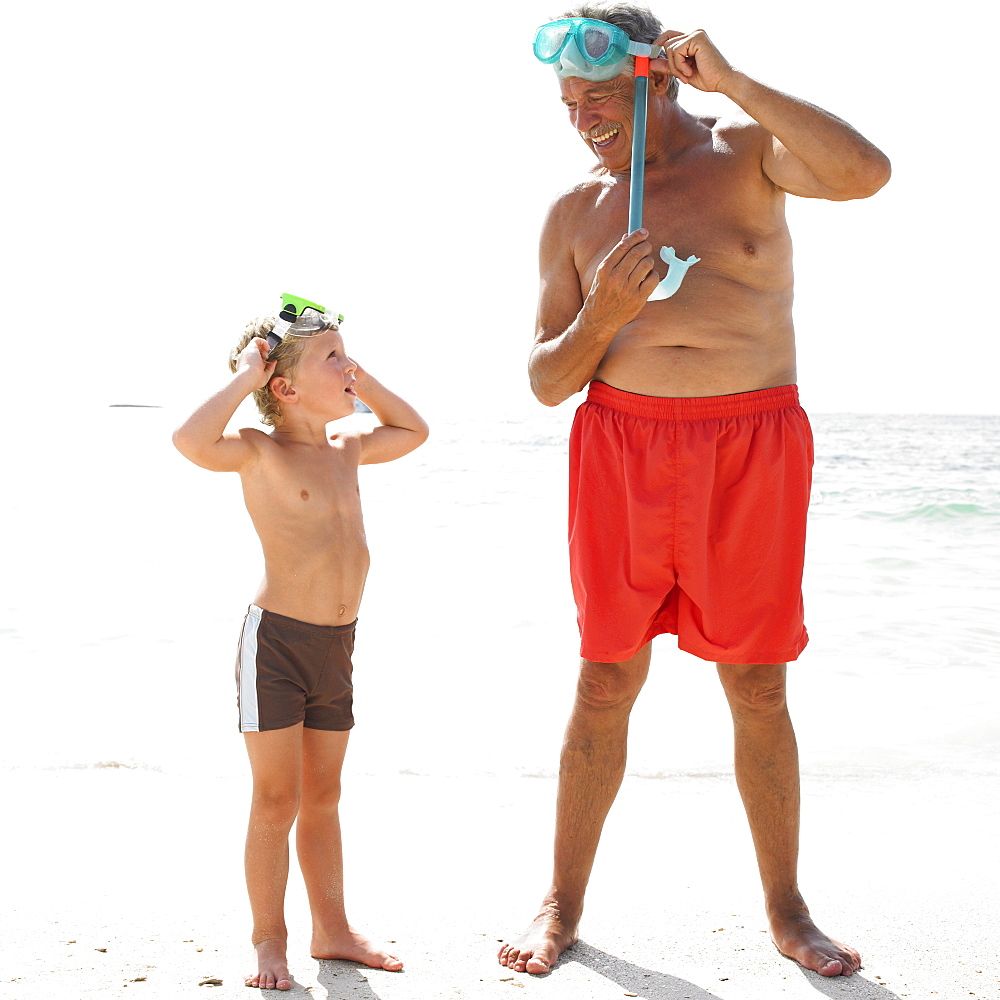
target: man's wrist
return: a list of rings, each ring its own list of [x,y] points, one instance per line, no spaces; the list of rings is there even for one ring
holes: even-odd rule
[[[751,95],[753,88],[760,85],[755,80],[734,67],[730,67],[720,84],[718,92],[732,101],[745,110],[745,102]]]

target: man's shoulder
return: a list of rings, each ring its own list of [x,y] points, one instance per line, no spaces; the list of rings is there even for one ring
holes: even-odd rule
[[[606,176],[595,175],[582,180],[557,194],[550,206],[548,219],[552,222],[571,218],[579,213],[591,210],[608,184]]]
[[[722,144],[736,150],[744,149],[750,146],[758,146],[769,133],[758,122],[743,113],[725,117],[703,117],[698,120],[710,129],[716,145]]]

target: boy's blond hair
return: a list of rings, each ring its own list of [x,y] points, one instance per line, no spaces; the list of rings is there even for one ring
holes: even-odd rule
[[[287,378],[292,378],[308,337],[287,336],[268,354],[268,362],[275,362],[276,366],[271,377],[283,376]],[[244,348],[255,338],[267,339],[267,335],[273,330],[276,320],[273,315],[263,318],[259,317],[247,325],[237,345],[230,354],[229,365],[231,372],[237,371],[237,359]],[[261,415],[261,422],[272,427],[281,422],[282,416],[280,406],[270,389],[270,379],[268,384],[253,392],[254,401]],[[324,329],[336,329],[338,325],[335,319],[324,315]]]

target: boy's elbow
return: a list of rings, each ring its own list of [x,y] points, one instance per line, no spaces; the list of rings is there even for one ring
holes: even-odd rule
[[[174,430],[171,437],[172,444],[181,454],[188,458],[191,458],[192,444],[185,431],[183,426]]]

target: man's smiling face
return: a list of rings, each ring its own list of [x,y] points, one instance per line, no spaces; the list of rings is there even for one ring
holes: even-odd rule
[[[629,74],[622,74],[607,81],[596,82],[570,77],[560,79],[561,99],[569,111],[571,124],[595,153],[603,166],[613,172],[628,169],[631,161],[631,136],[633,113],[633,77]]]

